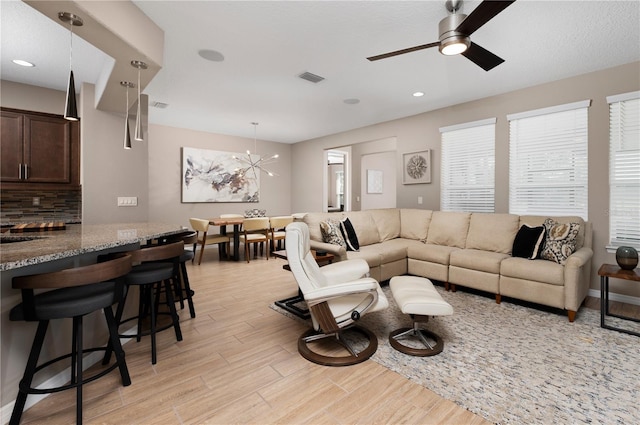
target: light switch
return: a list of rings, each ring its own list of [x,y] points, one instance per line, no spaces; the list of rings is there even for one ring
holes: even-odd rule
[[[417,201],[419,205],[422,205],[423,203],[423,198],[422,196],[418,196],[418,197]]]
[[[117,206],[120,207],[132,207],[137,206],[137,197],[118,197],[117,200]]]

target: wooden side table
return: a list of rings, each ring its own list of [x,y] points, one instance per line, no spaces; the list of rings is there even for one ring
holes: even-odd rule
[[[304,298],[299,288],[298,289],[298,295],[281,300],[275,301],[276,305],[293,314],[304,319],[310,318],[310,314],[306,306],[306,302],[301,308],[300,304],[304,302]],[[333,254],[327,253],[318,256],[315,250],[311,250],[312,254],[319,265],[321,266],[332,263],[333,259],[335,258]],[[286,250],[272,251],[272,255],[278,258],[287,260]],[[283,269],[290,271],[289,264],[283,265]]]
[[[630,330],[616,327],[606,324],[605,321],[606,316],[616,317],[622,319],[636,322],[640,322],[640,319],[611,313],[609,311],[609,278],[616,278],[631,281],[640,282],[640,276],[639,269],[629,270],[622,270],[619,266],[610,264],[603,264],[598,271],[601,283],[601,327],[607,329],[615,330],[621,332],[637,336],[640,336],[640,333]]]

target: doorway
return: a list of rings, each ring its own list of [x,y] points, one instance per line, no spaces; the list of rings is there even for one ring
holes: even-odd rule
[[[350,173],[349,148],[344,149],[340,148],[338,149],[331,149],[325,150],[325,163],[323,199],[324,212],[350,211]]]

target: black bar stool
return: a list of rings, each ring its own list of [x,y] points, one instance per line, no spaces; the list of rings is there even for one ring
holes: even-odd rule
[[[179,323],[179,317],[176,310],[173,296],[172,285],[178,285],[174,281],[179,274],[179,260],[184,250],[184,242],[180,241],[163,245],[158,245],[129,252],[135,265],[125,277],[125,301],[119,303],[115,318],[119,329],[123,324],[137,319],[137,331],[135,335],[129,334],[118,334],[122,338],[135,338],[139,342],[142,336],[151,335],[151,345],[152,365],[157,363],[156,336],[157,332],[173,327],[175,331],[177,341],[182,341],[182,335]],[[140,291],[138,315],[124,319],[122,318],[126,299],[132,286],[138,286]],[[165,294],[171,320],[167,325],[157,328],[156,324],[158,315],[158,310],[161,292]],[[147,317],[150,321],[150,328],[147,332],[142,330],[142,324]],[[111,351],[107,350],[102,364],[109,363]]]
[[[186,298],[188,303],[191,319],[196,317],[195,309],[192,297],[193,297],[194,293],[191,289],[188,276],[186,263],[193,260],[195,256],[195,247],[197,243],[198,234],[194,231],[188,231],[167,236],[158,242],[161,244],[173,243],[179,241],[183,241],[184,245],[193,245],[193,250],[184,249],[179,259],[180,268],[179,269],[179,276],[176,278],[179,284],[175,286],[175,291],[180,303],[181,309],[184,309],[184,299]]]
[[[13,288],[21,289],[23,302],[12,309],[9,316],[11,321],[38,321],[38,326],[23,377],[19,384],[19,391],[10,420],[10,425],[19,425],[28,394],[44,394],[76,388],[76,422],[82,424],[82,386],[105,375],[117,367],[119,368],[123,386],[131,385],[131,381],[125,360],[125,356],[117,334],[117,327],[111,306],[122,301],[124,285],[124,276],[132,269],[132,259],[130,255],[122,254],[112,260],[93,265],[34,275],[14,277],[12,281]],[[39,365],[38,360],[50,320],[73,318],[72,343],[71,352]],[[109,342],[106,347],[83,348],[83,317],[102,308],[109,332]],[[31,388],[34,375],[46,367],[65,359],[70,359],[71,367],[70,384],[58,387],[41,389]],[[115,351],[116,362],[91,377],[83,377],[83,354],[90,352],[107,349]],[[49,291],[34,295],[34,289],[53,289]]]

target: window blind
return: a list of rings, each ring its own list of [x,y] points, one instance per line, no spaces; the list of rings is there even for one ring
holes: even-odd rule
[[[634,246],[640,249],[640,92],[628,93],[629,96],[616,96],[608,98],[610,113],[610,140],[609,173],[610,195],[609,207],[610,245],[614,247],[623,246]]]
[[[494,212],[495,206],[495,118],[456,126],[441,128],[442,158],[441,185],[441,210],[450,211],[483,212]]]
[[[554,215],[576,215],[588,220],[588,142],[587,133],[589,100],[531,112],[507,117],[510,121],[509,184],[509,210],[511,214]]]

